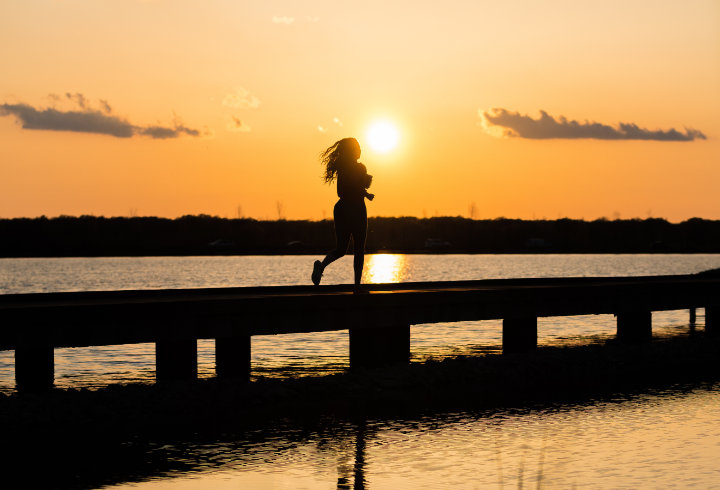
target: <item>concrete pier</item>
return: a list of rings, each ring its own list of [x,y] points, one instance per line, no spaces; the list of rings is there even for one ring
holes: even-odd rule
[[[537,338],[538,334],[537,325],[537,317],[530,316],[524,317],[511,317],[503,319],[503,329],[502,333],[503,353],[509,354],[512,353],[522,353],[529,352],[537,348]]]
[[[622,342],[627,343],[646,343],[651,341],[652,337],[652,313],[649,311],[625,311],[617,314],[617,339]]]
[[[31,392],[43,391],[52,387],[54,383],[54,348],[48,343],[36,343],[20,345],[15,349],[15,369],[16,387],[18,391]]]
[[[402,326],[351,328],[349,332],[349,341],[350,369],[379,367],[386,365],[408,363],[410,356],[410,325],[400,325]]]
[[[0,350],[15,350],[17,389],[24,391],[43,390],[53,385],[55,347],[78,347],[152,342],[156,344],[156,373],[158,382],[197,379],[197,340],[216,339],[216,374],[221,378],[247,380],[251,370],[251,336],[348,330],[351,368],[370,367],[409,362],[411,325],[433,323],[503,319],[503,353],[525,353],[537,348],[538,318],[592,314],[617,314],[617,338],[623,342],[640,343],[652,340],[652,311],[706,308],[706,335],[720,336],[720,277],[699,274],[695,275],[620,277],[540,278],[366,285],[368,294],[354,295],[352,286],[294,286],[21,294],[0,296]]]
[[[713,337],[720,336],[720,306],[716,305],[706,306],[705,311],[705,331],[706,335]]]

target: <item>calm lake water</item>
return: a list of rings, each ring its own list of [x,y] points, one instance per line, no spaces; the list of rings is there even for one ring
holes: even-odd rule
[[[278,428],[277,432],[248,440],[183,446],[175,456],[193,461],[195,470],[162,474],[138,483],[119,484],[116,488],[350,488],[361,481],[365,488],[497,488],[523,486],[554,488],[720,487],[720,384],[645,395],[624,400],[590,402],[580,405],[484,413],[455,413],[409,421],[368,420],[354,425],[338,423],[331,435],[292,437],[293,428]],[[309,284],[313,256],[258,256],[254,257],[187,257],[0,259],[0,294],[39,292]],[[365,283],[498,278],[685,274],[720,267],[719,255],[422,255],[380,254],[366,257]],[[258,337],[252,339],[253,377],[318,375],[343,371],[348,367],[348,338],[347,331]],[[154,344],[56,350],[56,386],[96,388],[114,382],[152,382],[154,378]],[[501,341],[501,321],[482,321],[412,326],[411,335],[412,362],[461,354],[499,352]],[[614,335],[615,319],[610,315],[538,319],[539,345],[573,344],[601,341]],[[688,330],[688,311],[653,313],[654,335],[680,335]],[[326,270],[323,284],[350,283],[352,263],[348,256]],[[198,345],[200,377],[214,376],[214,342],[202,340]],[[13,352],[0,352],[0,391],[14,391]],[[700,309],[697,322],[705,320]]]

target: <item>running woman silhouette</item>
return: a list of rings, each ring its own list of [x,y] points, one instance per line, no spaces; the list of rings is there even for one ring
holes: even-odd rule
[[[358,161],[361,151],[358,141],[354,138],[345,138],[338,141],[321,153],[320,159],[325,168],[324,181],[329,184],[337,180],[337,192],[339,199],[335,205],[333,213],[336,238],[336,248],[328,253],[322,261],[315,260],[311,277],[313,284],[318,285],[326,266],[345,255],[351,236],[354,244],[354,283],[357,289],[360,284],[364,262],[364,252],[367,229],[367,212],[364,199],[373,200],[375,195],[367,192],[372,180],[372,176],[368,175],[366,167]]]

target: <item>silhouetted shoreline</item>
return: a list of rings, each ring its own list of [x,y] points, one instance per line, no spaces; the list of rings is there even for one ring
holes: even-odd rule
[[[73,217],[0,219],[0,257],[133,256],[324,254],[334,241],[333,221],[329,220],[318,221],[296,220],[259,221],[252,219],[230,219],[200,215],[171,219],[151,217],[111,218],[89,216]],[[521,220],[500,218],[491,220],[474,220],[458,217],[415,218],[411,217],[385,218],[369,218],[366,252],[371,253],[386,252],[407,253],[720,253],[720,221],[695,218],[679,223],[671,223],[663,219],[598,220],[588,221],[567,219],[549,220]]]

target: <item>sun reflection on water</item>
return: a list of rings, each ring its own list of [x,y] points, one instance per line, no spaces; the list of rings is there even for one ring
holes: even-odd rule
[[[407,279],[408,270],[407,257],[402,254],[374,254],[368,256],[363,275],[363,282],[372,284],[389,283],[397,283]]]

